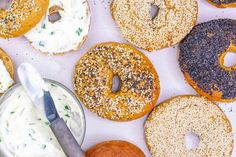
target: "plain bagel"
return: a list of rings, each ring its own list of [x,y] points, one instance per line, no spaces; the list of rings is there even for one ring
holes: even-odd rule
[[[85,154],[86,156],[87,157],[145,157],[144,153],[136,146],[135,145],[125,141],[106,141],[101,143],[100,143],[87,150]]]

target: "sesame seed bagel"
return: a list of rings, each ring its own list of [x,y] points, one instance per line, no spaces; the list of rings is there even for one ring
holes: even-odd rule
[[[13,78],[14,80],[14,66],[10,58],[5,52],[4,50],[0,48],[0,95],[4,94],[6,90],[10,88],[14,83]]]
[[[168,47],[172,46],[180,42],[191,30],[195,24],[197,19],[198,11],[198,4],[196,0],[113,0],[111,7],[111,12],[114,20],[123,36],[130,42],[136,46],[144,49],[150,51],[157,50]],[[153,18],[150,13],[151,11],[152,5],[159,7],[158,11],[157,16]]]
[[[152,64],[146,56],[139,51],[128,45],[112,42],[106,43],[99,44],[90,49],[78,62],[75,68],[74,81],[76,93],[84,105],[91,111],[104,118],[116,121],[126,121],[136,119],[141,117],[152,110],[159,96],[160,89],[158,76]],[[114,92],[112,89],[113,83],[113,77],[118,76],[120,80],[120,86],[119,90]]]
[[[231,8],[236,7],[236,0],[208,0],[211,4],[217,7],[222,8]]]
[[[85,154],[86,156],[87,157],[145,157],[144,153],[136,146],[128,142],[124,141],[107,141],[98,144],[87,150]]]
[[[218,106],[209,100],[203,97],[191,96],[177,96],[166,101],[157,106],[152,112],[147,119],[145,125],[145,129],[146,141],[149,149],[153,157],[222,157],[231,157],[232,152],[234,143],[233,138],[231,125],[225,114],[223,112]],[[189,143],[185,138],[194,139],[187,136],[191,133],[196,135],[199,139],[199,143],[193,147],[189,147]]]
[[[62,54],[71,51],[75,51],[79,49],[84,43],[89,31],[90,25],[91,16],[89,6],[87,0],[51,0],[49,6],[47,13],[43,20],[33,29],[24,36],[30,41],[32,46],[36,49],[44,53],[51,55]],[[52,17],[57,17],[55,19]]]
[[[187,37],[181,42],[180,46],[180,50],[179,61],[180,67],[185,77],[188,82],[199,94],[207,97],[212,100],[224,102],[234,101],[236,98],[236,66],[228,67],[224,66],[224,58],[227,53],[231,51],[236,52],[236,20],[226,19],[220,19],[211,21],[197,25]]]
[[[13,0],[11,4],[8,9],[1,9],[0,7],[0,37],[4,38],[8,38],[17,37],[24,34],[34,27],[41,19],[45,13],[47,9],[49,1],[50,0]]]

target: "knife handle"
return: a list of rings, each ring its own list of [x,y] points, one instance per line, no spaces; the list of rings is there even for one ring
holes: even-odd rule
[[[59,119],[51,123],[50,127],[51,129],[54,133],[58,141],[67,157],[85,157],[83,150],[82,150],[80,145],[77,142],[71,132],[62,118]]]

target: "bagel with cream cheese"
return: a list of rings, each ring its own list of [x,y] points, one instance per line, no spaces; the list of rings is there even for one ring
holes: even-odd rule
[[[0,95],[4,94],[14,83],[14,66],[9,56],[0,48]]]
[[[35,49],[39,50],[44,53],[51,55],[57,54],[61,54],[66,52],[78,50],[84,42],[88,34],[90,26],[90,12],[89,5],[87,1],[88,0],[51,0],[45,17],[41,21],[38,25],[25,35]]]

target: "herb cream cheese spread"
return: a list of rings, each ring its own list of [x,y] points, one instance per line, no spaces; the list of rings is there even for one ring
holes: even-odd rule
[[[49,123],[45,115],[42,110],[37,109],[37,107],[30,99],[27,95],[22,86],[17,86],[6,93],[6,95],[2,98],[0,106],[0,156],[7,157],[66,157],[64,153],[49,126]],[[84,117],[82,109],[78,104],[77,100],[64,88],[55,83],[47,82],[48,86],[56,106],[58,112],[60,116],[64,119],[66,123],[78,142],[81,144],[84,136],[84,127],[85,129]]]
[[[46,15],[37,26],[25,35],[26,37],[31,43],[35,48],[45,53],[54,54],[62,53],[67,52],[73,50],[77,50],[83,43],[88,33],[90,25],[90,14],[89,5],[87,0],[50,0],[49,8]],[[58,17],[57,21],[50,21],[50,16]]]

